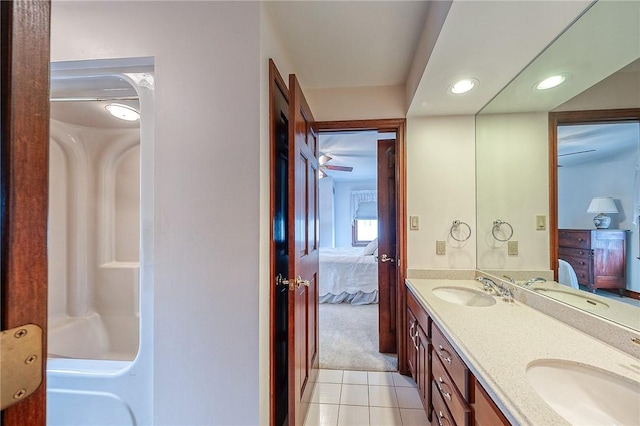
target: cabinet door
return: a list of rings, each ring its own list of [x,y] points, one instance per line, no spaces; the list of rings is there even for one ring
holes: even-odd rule
[[[408,324],[407,328],[408,332],[408,336],[406,342],[406,349],[408,365],[411,376],[416,383],[418,382],[417,377],[417,349],[415,339],[415,330],[418,326],[417,321],[413,313],[410,309],[407,309],[407,320]]]
[[[480,384],[474,378],[473,394],[474,392],[472,406],[474,413],[474,426],[507,426],[511,424],[504,416],[500,410],[493,401]]]
[[[418,323],[416,330],[415,339],[417,346],[417,352],[418,376],[416,381],[418,386],[420,396],[424,407],[428,414],[430,412],[431,396],[431,364],[430,360],[431,352],[430,341],[426,333]]]

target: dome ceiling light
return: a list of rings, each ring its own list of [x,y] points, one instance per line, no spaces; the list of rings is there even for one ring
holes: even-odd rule
[[[473,89],[479,82],[477,79],[467,78],[468,79],[463,79],[453,84],[449,87],[449,91],[454,94],[461,94],[466,93]]]
[[[548,77],[541,81],[537,83],[534,87],[538,90],[545,90],[556,87],[564,82],[568,79],[569,75],[567,74],[559,74]]]
[[[134,121],[139,120],[140,116],[139,112],[133,108],[126,105],[113,103],[105,106],[105,109],[112,115],[117,118],[128,121]]]

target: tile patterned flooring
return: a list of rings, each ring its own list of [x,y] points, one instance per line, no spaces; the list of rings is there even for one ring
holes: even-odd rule
[[[321,369],[304,426],[346,425],[353,426],[367,426],[371,425],[390,426],[422,426],[428,423],[415,383],[411,378],[403,376],[396,372],[385,372],[334,370]]]

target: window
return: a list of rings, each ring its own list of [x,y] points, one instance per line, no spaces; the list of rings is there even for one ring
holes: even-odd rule
[[[353,226],[353,246],[365,246],[374,239],[378,237],[378,223],[377,219],[355,219]]]
[[[358,190],[351,193],[352,199],[352,246],[365,246],[371,241],[378,237],[377,203],[377,190]]]

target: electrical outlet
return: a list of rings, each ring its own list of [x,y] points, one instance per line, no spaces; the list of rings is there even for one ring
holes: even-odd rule
[[[437,240],[436,243],[436,254],[439,255],[445,255],[446,253],[446,242],[444,241]]]
[[[410,216],[410,230],[419,230],[419,216]]]
[[[544,215],[537,215],[536,218],[536,230],[546,230],[546,216]]]
[[[513,256],[517,256],[518,254],[518,241],[508,241],[508,255]]]

